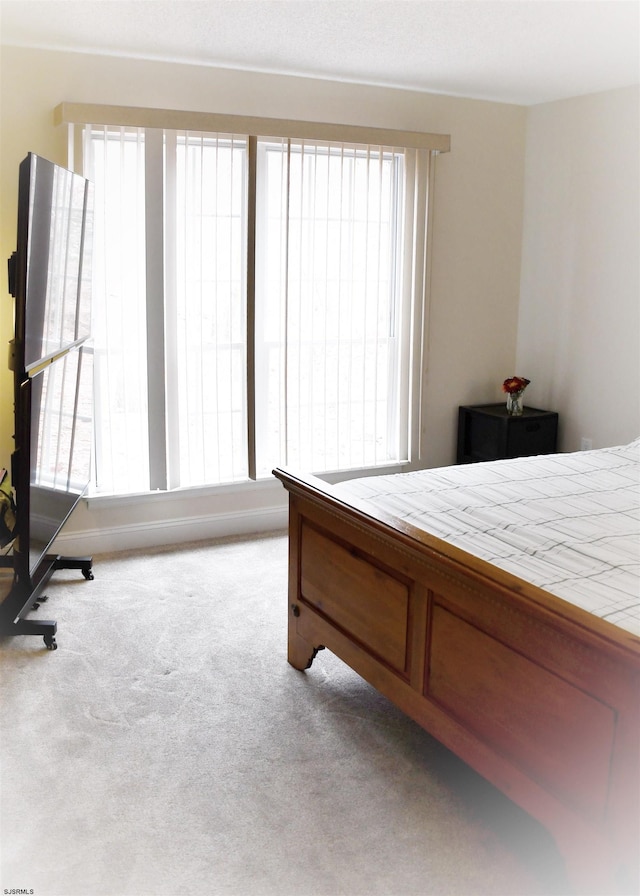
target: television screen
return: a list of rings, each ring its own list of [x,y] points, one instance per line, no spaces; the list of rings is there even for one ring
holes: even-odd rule
[[[91,476],[93,384],[93,350],[88,343],[81,347],[70,351],[26,381],[22,388],[29,391],[30,425],[29,550],[29,569],[32,574],[42,558],[47,552],[60,529],[87,488]]]
[[[60,352],[87,339],[91,332],[91,254],[93,231],[93,186],[88,180],[31,152],[20,165],[19,214],[17,264],[23,267],[25,281],[25,298],[22,342],[24,350],[24,370],[28,372]]]

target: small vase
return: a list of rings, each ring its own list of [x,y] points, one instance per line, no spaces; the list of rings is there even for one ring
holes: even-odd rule
[[[506,403],[507,413],[511,416],[521,416],[523,412],[522,398],[524,390],[521,391],[507,394],[507,399]]]

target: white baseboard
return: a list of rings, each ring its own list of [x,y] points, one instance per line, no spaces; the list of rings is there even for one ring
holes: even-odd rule
[[[237,535],[246,535],[287,529],[288,511],[286,507],[270,507],[266,508],[220,513],[206,517],[201,516],[121,525],[105,528],[62,531],[52,547],[51,552],[67,556],[83,556],[134,549],[140,549],[194,541],[199,541]]]

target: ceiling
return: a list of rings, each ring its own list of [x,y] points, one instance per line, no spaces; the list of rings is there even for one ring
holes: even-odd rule
[[[3,44],[77,51],[309,77],[404,88],[527,105],[638,84],[640,74],[640,2],[636,0],[371,0],[101,0],[0,0],[0,40]]]

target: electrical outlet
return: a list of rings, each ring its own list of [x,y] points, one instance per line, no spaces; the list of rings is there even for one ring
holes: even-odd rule
[[[590,438],[582,437],[581,442],[580,450],[585,451],[592,450],[592,439]]]

